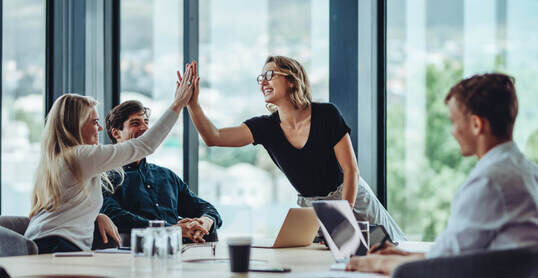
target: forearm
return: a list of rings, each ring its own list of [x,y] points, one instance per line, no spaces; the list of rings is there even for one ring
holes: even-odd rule
[[[211,220],[203,222],[206,224],[212,224],[207,226],[208,231],[211,232],[218,228],[222,225],[222,221],[220,215],[214,206],[208,202],[199,197],[190,190],[187,185],[178,179],[178,181],[180,190],[178,198],[178,215],[182,217],[189,218],[195,218]]]
[[[412,254],[405,256],[396,255],[392,255],[382,256],[382,259],[378,261],[376,267],[378,271],[389,275],[399,266],[405,263],[424,259],[424,253],[412,253]]]
[[[111,200],[107,198],[105,198],[104,204],[101,210],[101,212],[109,217],[114,223],[117,227],[120,232],[127,232],[134,228],[140,228],[148,226],[149,220],[145,218],[132,213],[120,207],[115,200]]]
[[[179,115],[180,113],[186,105],[184,102],[178,100],[174,100],[172,104],[170,105],[170,109],[175,112]]]
[[[203,216],[199,218],[202,220],[203,224],[202,224],[205,229],[209,232],[211,233],[214,222],[212,218],[207,216]]]
[[[207,117],[199,104],[193,104],[188,106],[188,110],[191,118],[195,126],[205,143],[209,146],[213,146],[217,144],[219,137],[219,131]]]
[[[354,205],[354,204],[356,197],[358,181],[359,179],[358,172],[353,170],[349,170],[344,172],[344,179],[342,193],[342,200],[347,200],[351,207],[355,206]]]

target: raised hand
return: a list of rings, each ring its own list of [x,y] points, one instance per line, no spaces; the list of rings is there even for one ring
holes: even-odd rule
[[[176,82],[176,88],[174,104],[174,111],[179,112],[188,103],[192,95],[194,85],[192,81],[192,76],[193,72],[192,65],[188,64],[187,63],[184,77],[185,83],[180,80]],[[179,78],[181,78],[179,71],[177,73]]]
[[[200,77],[198,76],[197,69],[197,65],[196,61],[194,61],[192,62],[193,70],[193,78],[192,83],[193,81],[194,85],[193,93],[190,100],[188,104],[190,106],[194,105],[198,105],[199,87],[199,83]]]

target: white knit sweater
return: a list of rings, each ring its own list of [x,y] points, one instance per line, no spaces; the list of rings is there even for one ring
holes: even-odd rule
[[[68,240],[83,250],[90,250],[93,241],[94,223],[102,206],[103,200],[99,175],[104,172],[139,160],[154,152],[167,136],[178,118],[178,114],[171,110],[167,110],[159,121],[138,138],[117,144],[109,145],[81,145],[74,148],[75,156],[81,168],[83,178],[86,182],[87,196],[79,195],[81,185],[77,183],[71,172],[64,166],[65,170],[61,177],[61,203],[58,209],[53,212],[42,211],[32,217],[24,236],[34,240],[50,236],[60,236]]]

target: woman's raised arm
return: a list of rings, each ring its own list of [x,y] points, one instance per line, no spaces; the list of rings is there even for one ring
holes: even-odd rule
[[[195,126],[205,143],[209,146],[234,147],[241,147],[250,144],[254,142],[253,136],[249,128],[244,123],[238,126],[218,129],[213,124],[207,117],[198,102],[199,88],[199,77],[197,77],[197,66],[196,62],[193,62],[193,77],[192,81],[194,84],[194,89],[190,100],[188,104],[188,110],[191,118]],[[178,71],[178,81],[183,84],[181,76]],[[186,75],[184,80],[189,80]]]

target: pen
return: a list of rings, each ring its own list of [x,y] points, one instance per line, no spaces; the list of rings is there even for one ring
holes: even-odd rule
[[[389,237],[388,235],[385,235],[378,247],[374,248],[370,253],[374,253],[384,248],[385,244]]]

